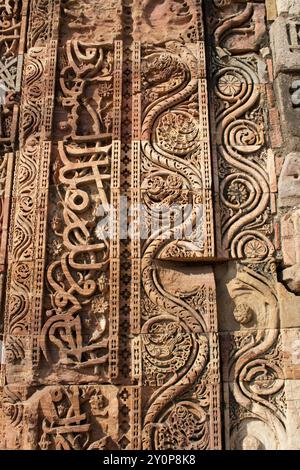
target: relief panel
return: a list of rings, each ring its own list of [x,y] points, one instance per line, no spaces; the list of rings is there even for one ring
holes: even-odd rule
[[[133,387],[116,387],[108,385],[86,385],[82,386],[74,385],[66,386],[54,385],[43,388],[32,393],[32,390],[24,388],[5,387],[2,392],[2,412],[6,420],[5,437],[2,444],[4,449],[43,450],[118,450],[134,448],[134,441],[138,428],[133,411],[131,412],[133,400],[138,399],[138,390]],[[124,422],[128,423],[128,426],[124,426]]]
[[[19,109],[21,74],[22,69],[27,18],[26,17],[28,0],[18,0],[6,1],[2,0],[0,3],[0,146],[6,146],[14,143],[16,136],[17,124]]]
[[[49,217],[50,230],[48,241],[47,278],[49,289],[46,298],[45,313],[41,335],[41,343],[44,357],[62,382],[78,380],[85,382],[95,376],[104,381],[117,376],[118,315],[119,251],[118,245],[119,177],[119,151],[120,125],[119,121],[121,98],[120,78],[122,46],[118,41],[114,46],[104,43],[88,43],[74,39],[68,41],[59,52],[58,71],[59,78],[58,101],[55,111],[55,144],[52,156],[52,175],[50,191],[51,207]],[[107,217],[111,216],[111,227],[107,227]]]
[[[141,247],[144,258],[175,259],[196,259],[214,257],[214,236],[211,194],[210,148],[208,129],[207,93],[205,77],[205,65],[204,56],[200,59],[197,47],[182,45],[178,42],[170,42],[164,47],[142,46],[141,51],[141,63],[137,60],[134,64],[136,77],[140,73],[139,81],[132,86],[138,87],[141,94],[141,103],[137,101],[134,110],[134,136],[140,136],[140,142],[134,143],[133,164],[133,187],[140,190],[140,199],[145,208],[144,229],[150,233],[151,225],[157,223],[157,233],[148,239]],[[141,115],[138,119],[139,107],[141,105]],[[136,52],[140,46],[136,43]],[[185,231],[188,235],[184,240]]]
[[[286,189],[280,181],[282,260],[278,240],[279,226],[276,220],[276,168],[269,130],[272,69],[267,42],[264,1],[198,0],[109,0],[34,0],[30,1],[0,0],[0,205],[0,274],[6,271],[6,237],[9,230],[7,282],[5,309],[5,364],[2,368],[0,411],[1,447],[8,449],[65,450],[204,450],[221,449],[222,421],[227,449],[281,449],[286,446],[287,412],[285,374],[293,375],[286,363],[287,344],[298,337],[294,332],[281,335],[276,264],[280,258],[286,287],[298,294],[298,211],[292,208],[291,199],[296,180]],[[283,79],[284,72],[295,72],[300,40],[297,19],[280,16],[271,28],[278,88],[283,80],[289,89],[292,73]],[[129,238],[122,240],[122,210],[131,230]],[[297,84],[291,83],[293,115],[297,115]],[[294,178],[295,166],[285,164],[281,179]],[[223,279],[215,264],[226,261],[229,267]],[[16,159],[12,196],[10,185]],[[219,274],[216,288],[214,271]]]
[[[195,267],[184,267],[179,265],[160,266],[155,270],[156,290],[149,291],[145,285],[146,293],[142,293],[142,323],[141,334],[133,340],[133,370],[136,378],[142,385],[142,411],[143,417],[142,444],[144,449],[175,449],[179,450],[188,449],[200,450],[219,449],[221,445],[220,424],[220,397],[219,354],[216,315],[215,285],[211,268]],[[142,282],[146,283],[145,275]]]
[[[137,41],[141,41],[148,44],[155,43],[160,43],[169,40],[179,40],[182,42],[190,43],[199,41],[203,39],[203,33],[202,10],[201,6],[202,0],[165,0],[161,1],[157,0],[133,0],[133,38]]]
[[[220,255],[248,261],[255,260],[263,262],[274,255],[274,249],[271,241],[273,232],[272,215],[275,211],[275,200],[270,188],[276,179],[272,154],[267,151],[264,115],[265,99],[264,77],[260,73],[262,66],[262,59],[256,54],[249,55],[247,45],[243,50],[243,54],[231,56],[223,45],[223,39],[233,20],[226,9],[216,14],[214,28],[215,45],[211,53],[211,70],[214,87],[212,95],[212,122],[216,129],[215,144],[213,149],[215,170],[214,184],[219,206],[219,220],[221,236],[221,248]],[[245,17],[239,12],[233,15],[237,25],[244,26]],[[239,7],[246,10],[249,6]]]
[[[286,421],[285,388],[282,364],[282,349],[279,331],[280,323],[275,258],[277,254],[274,244],[274,217],[276,213],[276,179],[273,152],[269,150],[268,119],[266,112],[268,89],[266,83],[271,77],[265,74],[266,64],[260,49],[263,45],[264,29],[264,5],[250,2],[246,4],[214,1],[209,13],[209,1],[206,7],[209,17],[209,29],[215,41],[210,50],[210,72],[214,86],[211,96],[211,120],[216,131],[213,148],[214,182],[218,217],[216,223],[220,230],[217,242],[219,256],[236,260],[235,269],[230,269],[231,280],[218,278],[218,287],[223,289],[218,298],[219,315],[227,318],[221,322],[230,330],[223,334],[221,344],[223,392],[226,405],[224,414],[226,449],[284,449],[286,444]],[[226,292],[229,303],[225,305],[222,296]],[[256,19],[259,10],[260,20]]]

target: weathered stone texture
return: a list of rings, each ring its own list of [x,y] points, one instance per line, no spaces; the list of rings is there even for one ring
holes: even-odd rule
[[[0,440],[2,449],[79,450],[183,450],[242,449],[299,449],[300,369],[300,244],[299,201],[300,35],[300,10],[297,1],[137,0],[13,0],[0,2],[0,107],[0,250],[1,338],[4,342],[0,390]]]
[[[278,14],[282,14],[296,15],[300,15],[300,6],[298,0],[276,0]]]

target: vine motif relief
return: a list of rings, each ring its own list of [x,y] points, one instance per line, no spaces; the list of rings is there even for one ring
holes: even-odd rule
[[[142,383],[156,388],[148,400],[143,425],[142,440],[144,449],[176,448],[205,449],[215,447],[214,436],[209,432],[210,420],[219,411],[198,400],[192,401],[191,386],[200,382],[210,361],[215,359],[210,356],[210,337],[204,334],[207,330],[207,314],[189,303],[195,288],[182,287],[183,292],[173,292],[168,279],[171,270],[155,264],[155,260],[201,258],[210,253],[209,222],[205,205],[205,190],[207,181],[203,172],[208,154],[205,127],[200,125],[204,115],[199,114],[199,85],[197,77],[197,60],[189,49],[174,42],[164,49],[160,47],[152,49],[146,46],[142,48],[141,83],[143,90],[141,129],[142,140],[141,144],[142,160],[141,170],[142,184],[142,199],[151,215],[157,211],[159,218],[159,207],[166,206],[171,213],[173,205],[183,205],[190,201],[190,209],[181,223],[183,227],[189,224],[193,230],[190,238],[175,239],[174,233],[178,226],[167,230],[163,226],[141,246],[143,255],[141,262],[143,303],[147,310],[142,312],[145,320],[141,329]],[[172,280],[175,286],[185,286],[183,279],[177,280],[174,276]],[[208,384],[204,383],[206,398],[211,393]],[[202,221],[197,220],[197,213],[200,209]],[[216,359],[218,363],[218,354],[216,350]]]
[[[219,161],[221,217],[222,221],[222,235],[223,247],[230,252],[230,256],[241,259],[263,261],[273,255],[274,249],[269,239],[273,229],[271,219],[269,179],[267,168],[267,155],[264,145],[265,141],[263,119],[260,104],[261,96],[257,78],[250,60],[232,58],[230,66],[223,67],[218,61],[221,70],[215,74],[216,86],[215,92],[220,105],[216,112],[216,120],[218,128],[218,141],[217,150]]]
[[[58,28],[60,13],[61,0],[31,0],[30,5],[30,9],[28,29],[27,45],[28,49],[34,47],[46,47],[50,40],[55,38],[56,32]]]
[[[246,6],[215,3],[217,7],[212,25],[216,45],[212,51],[212,64],[211,68],[214,84],[213,98],[214,102],[214,120],[216,128],[216,160],[218,167],[219,182],[214,183],[220,187],[221,240],[224,253],[234,258],[258,262],[263,262],[274,255],[274,249],[270,240],[273,230],[271,214],[274,206],[270,198],[271,166],[270,156],[267,154],[264,115],[263,111],[264,107],[263,89],[258,72],[261,59],[253,53],[255,49],[247,46],[247,41],[254,37],[254,29],[247,26],[247,22],[253,19],[254,12],[262,7],[249,2]],[[240,44],[243,48],[243,52],[229,49],[225,39],[229,36],[236,38],[235,30],[231,28],[233,24],[238,28],[245,27],[245,38]]]
[[[244,5],[214,0],[210,20],[210,27],[215,43],[212,49],[211,73],[214,84],[212,99],[214,103],[213,118],[217,130],[215,151],[215,162],[218,169],[218,177],[214,183],[220,187],[220,216],[222,253],[239,261],[237,275],[227,286],[230,297],[234,300],[233,319],[237,322],[239,331],[231,334],[232,348],[229,358],[224,364],[228,369],[228,405],[230,409],[227,438],[229,448],[244,449],[264,449],[281,448],[285,441],[284,385],[279,333],[279,308],[276,290],[275,248],[272,242],[275,204],[270,188],[275,180],[272,155],[267,149],[267,135],[265,121],[264,85],[261,81],[261,68],[264,62],[258,51],[265,31],[264,18],[264,5],[248,2]]]
[[[41,300],[43,295],[43,272],[44,242],[43,238],[46,220],[48,174],[51,146],[49,142],[39,142],[44,128],[42,111],[45,101],[45,95],[48,89],[45,76],[51,82],[51,69],[53,52],[55,45],[51,44],[47,53],[44,48],[34,48],[29,51],[24,64],[23,83],[25,89],[22,98],[20,122],[20,141],[23,148],[17,153],[16,164],[16,174],[13,191],[16,196],[12,199],[11,218],[13,223],[9,239],[9,250],[10,262],[8,272],[8,290],[6,298],[6,307],[5,328],[9,353],[8,355],[10,366],[7,370],[8,375],[20,374],[21,370],[31,370],[32,364],[37,363],[39,346],[37,339]],[[31,358],[25,351],[32,351]]]

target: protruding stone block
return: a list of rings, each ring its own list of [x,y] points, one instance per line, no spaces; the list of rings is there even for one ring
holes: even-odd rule
[[[285,13],[292,15],[300,15],[300,4],[299,0],[278,0],[276,1],[278,14],[287,14]]]
[[[271,44],[274,60],[275,72],[276,76],[279,72],[300,71],[300,18],[286,18],[279,16],[274,22],[271,27]]]
[[[283,265],[287,268],[283,270],[282,276],[282,280],[291,291],[295,293],[300,292],[300,210],[299,209],[290,212],[284,215],[281,220],[282,254],[283,252]]]
[[[279,207],[292,207],[300,203],[300,153],[290,153],[286,158],[284,162],[279,180]]]

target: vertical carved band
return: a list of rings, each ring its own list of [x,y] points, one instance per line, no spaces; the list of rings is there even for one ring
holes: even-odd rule
[[[0,1],[0,307],[2,312],[4,308],[2,298],[2,294],[3,286],[7,269],[7,261],[6,257],[8,233],[8,225],[11,202],[11,189],[15,155],[17,148],[17,130],[19,111],[21,80],[22,69],[26,36],[27,14],[28,0],[16,0],[8,2]]]
[[[7,369],[7,381],[15,380],[17,375],[20,381],[28,381],[32,376],[33,368],[37,366],[39,358],[39,334],[42,315],[44,288],[44,277],[47,211],[51,142],[47,140],[51,133],[51,124],[53,111],[56,57],[57,51],[57,42],[48,37],[47,47],[33,45],[28,51],[24,63],[23,89],[20,120],[20,143],[22,147],[17,156],[13,193],[13,197],[8,259],[9,260],[5,320],[6,355]],[[29,36],[33,33],[29,30]]]
[[[214,258],[214,228],[206,69],[201,2],[187,2],[183,8],[179,26],[176,12],[161,18],[159,26],[156,17],[157,4],[149,10],[136,0],[134,12],[132,59],[132,166],[131,185],[133,230],[131,244],[132,265],[131,316],[131,331],[135,334],[132,343],[132,378],[142,386],[142,448],[147,449],[220,449],[220,408],[219,359],[214,275],[212,269],[202,266],[201,261]],[[182,264],[186,261],[197,261],[197,265]],[[186,423],[189,431],[183,431]],[[165,8],[171,6],[166,1]]]
[[[229,410],[225,415],[226,424],[225,428],[226,448],[245,449],[281,448],[285,439],[284,387],[280,338],[279,309],[276,291],[275,249],[273,245],[275,204],[273,191],[275,181],[273,152],[268,149],[267,94],[266,75],[262,72],[266,66],[265,59],[259,52],[265,33],[265,2],[249,2],[239,5],[215,0],[207,3],[208,22],[213,41],[210,66],[212,89],[212,119],[216,132],[214,150],[214,183],[217,190],[216,199],[219,209],[220,242],[218,248],[219,256],[237,260],[237,276],[227,284],[229,294],[234,303],[232,318],[235,331],[224,333],[221,354],[225,354],[223,373],[224,394]]]

